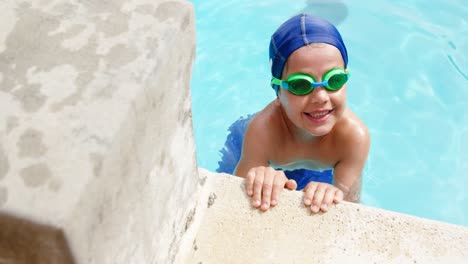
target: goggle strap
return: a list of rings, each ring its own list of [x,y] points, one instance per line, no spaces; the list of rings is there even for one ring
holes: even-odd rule
[[[282,87],[287,89],[288,87],[288,86],[287,82],[281,80],[274,77],[273,77],[271,81],[271,84],[276,85],[278,85]]]

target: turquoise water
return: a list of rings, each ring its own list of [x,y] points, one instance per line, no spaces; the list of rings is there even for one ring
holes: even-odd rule
[[[270,76],[268,58],[268,47],[271,34],[285,19],[304,10],[326,18],[337,25],[346,43],[349,56],[349,68],[354,72],[348,84],[348,105],[368,125],[371,135],[371,148],[364,174],[362,199],[364,204],[390,210],[446,222],[468,226],[468,98],[468,7],[465,0],[373,1],[337,1],[236,0],[230,1],[198,0],[193,2],[195,8],[197,37],[197,51],[192,80],[193,117],[198,166],[214,171],[220,158],[219,150],[224,146],[228,127],[241,116],[259,111],[276,96],[269,85]]]

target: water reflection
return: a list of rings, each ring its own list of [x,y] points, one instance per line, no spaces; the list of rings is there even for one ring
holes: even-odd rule
[[[303,12],[323,18],[329,21],[335,25],[338,25],[343,22],[346,18],[348,14],[348,9],[345,3],[340,0],[306,0],[306,7],[301,11]]]

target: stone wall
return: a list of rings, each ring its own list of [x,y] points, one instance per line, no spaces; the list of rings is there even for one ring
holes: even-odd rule
[[[191,213],[199,187],[192,131],[190,88],[191,68],[195,54],[195,33],[193,5],[181,0],[57,1],[8,1],[0,1],[0,167],[0,211],[47,225],[63,229],[77,263],[169,263],[174,258],[181,236],[189,224]]]

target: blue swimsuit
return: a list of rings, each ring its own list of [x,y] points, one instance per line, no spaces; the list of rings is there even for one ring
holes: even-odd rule
[[[245,132],[250,121],[254,115],[250,115],[245,118],[241,117],[228,128],[230,132],[226,140],[224,148],[220,150],[222,157],[218,164],[219,168],[215,171],[224,173],[233,174],[241,155],[243,139]],[[286,170],[284,171],[288,179],[292,179],[296,181],[298,186],[297,190],[302,190],[309,182],[314,181],[332,184],[333,178],[333,170],[318,171],[302,169],[292,170],[293,171]]]

